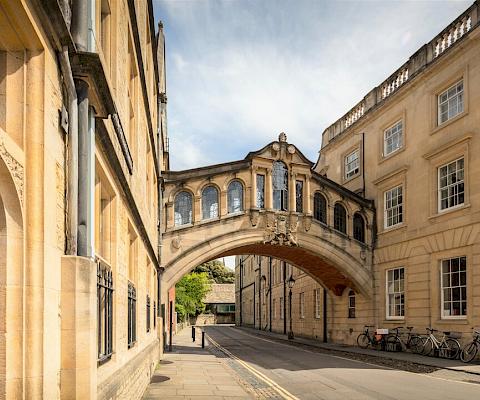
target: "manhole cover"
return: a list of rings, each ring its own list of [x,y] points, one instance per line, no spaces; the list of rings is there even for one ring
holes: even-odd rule
[[[161,383],[170,380],[170,378],[166,376],[158,375],[154,375],[151,379],[151,383]]]

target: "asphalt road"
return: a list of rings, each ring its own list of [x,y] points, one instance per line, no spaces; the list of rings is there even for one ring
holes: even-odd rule
[[[414,373],[392,369],[332,355],[315,352],[278,342],[231,327],[212,326],[204,328],[208,335],[234,358],[239,358],[235,361],[255,374],[273,386],[278,385],[277,392],[283,392],[286,399],[377,399],[439,400],[450,399],[480,399],[480,384],[457,381],[426,374]]]

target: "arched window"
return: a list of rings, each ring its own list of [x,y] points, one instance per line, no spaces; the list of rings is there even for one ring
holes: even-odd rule
[[[273,208],[277,210],[288,211],[288,171],[287,167],[283,162],[279,161],[275,161],[273,164],[272,178],[273,202]]]
[[[365,223],[363,218],[359,213],[355,213],[353,219],[353,233],[354,239],[355,239],[361,242],[365,243]]]
[[[348,296],[348,318],[355,318],[355,310],[356,306],[355,301],[356,303],[355,296],[355,292],[352,290],[350,290]]]
[[[325,224],[327,224],[327,202],[325,198],[321,193],[317,192],[314,195],[314,219],[315,219]]]
[[[344,206],[339,203],[336,203],[334,209],[334,229],[345,234],[347,233],[346,224],[346,211],[344,207]]]
[[[203,189],[202,194],[202,219],[210,219],[218,217],[218,190],[213,186],[208,186]]]
[[[185,191],[181,191],[176,195],[174,205],[174,220],[175,226],[179,226],[193,223],[192,222],[192,196],[189,192]]]
[[[228,213],[234,213],[238,212],[243,211],[243,188],[242,184],[238,181],[233,181],[228,185],[227,197]]]

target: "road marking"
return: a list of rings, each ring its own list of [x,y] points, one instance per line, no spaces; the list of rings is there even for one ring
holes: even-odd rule
[[[219,344],[207,334],[207,338],[209,342],[245,368],[258,378],[263,381],[280,395],[283,399],[290,400],[301,400],[295,396],[279,385],[274,381],[244,361],[239,358]]]
[[[256,335],[245,332],[242,330],[231,327],[231,329],[235,329],[235,331],[251,337],[265,341],[271,343],[283,346],[292,348],[293,347],[302,351],[313,354],[320,354],[325,356],[349,361],[368,365],[373,366],[377,368],[384,369],[388,369],[396,371],[403,372],[432,379],[441,380],[451,382],[461,383],[467,385],[480,385],[475,382],[468,382],[460,380],[455,379],[451,379],[439,377],[428,375],[425,373],[417,373],[409,371],[396,369],[391,367],[371,363],[367,362],[334,355],[311,351],[291,344],[287,344],[272,340],[260,337]],[[435,367],[441,370],[449,371],[468,374],[468,372],[463,371],[459,370],[447,369],[439,367]]]

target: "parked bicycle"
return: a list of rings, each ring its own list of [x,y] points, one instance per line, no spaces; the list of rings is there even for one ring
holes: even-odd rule
[[[473,340],[465,345],[460,353],[460,359],[461,361],[466,363],[470,362],[476,357],[478,350],[480,346],[480,331],[478,331],[473,328]]]
[[[357,338],[357,343],[359,347],[364,349],[370,346],[372,347],[376,347],[380,345],[381,345],[383,338],[381,339],[377,339],[377,335],[369,331],[369,328],[373,328],[375,326],[371,326],[365,325],[365,329],[363,333],[359,334]]]
[[[413,327],[407,327],[405,328],[409,331],[406,333],[406,337],[399,331],[405,327],[399,327],[393,328],[390,330],[395,332],[389,334],[386,339],[386,347],[387,351],[403,351],[410,350],[414,353],[418,354],[422,352],[424,344],[424,339],[419,335],[415,333],[412,333]]]
[[[443,332],[443,336],[440,340],[432,333],[436,332],[440,332],[432,328],[426,328],[428,334],[423,346],[423,351],[421,352],[425,355],[437,355],[440,357],[451,359],[456,359],[459,354],[460,350],[460,343],[455,338],[451,337],[453,335],[449,332]]]

